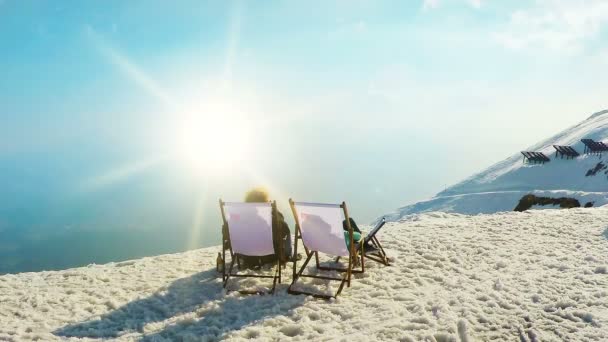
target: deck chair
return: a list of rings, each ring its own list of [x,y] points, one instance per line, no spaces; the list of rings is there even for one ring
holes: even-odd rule
[[[220,207],[223,221],[222,234],[222,252],[223,262],[222,273],[223,287],[226,288],[230,277],[241,277],[270,278],[274,281],[270,293],[274,293],[277,281],[281,284],[281,271],[279,255],[282,255],[282,244],[278,244],[280,250],[275,254],[273,241],[273,218],[277,220],[276,209],[276,202],[253,203],[231,202],[224,202],[220,199]],[[276,255],[276,269],[273,275],[241,274],[233,273],[233,268],[236,261],[240,270],[239,256],[265,256],[271,254]],[[229,251],[231,259],[230,265],[226,269],[226,251]],[[264,294],[257,291],[252,291],[240,290],[241,294]]]
[[[376,226],[365,236],[363,246],[368,245],[369,242],[374,248],[366,251],[363,255],[367,258],[378,262],[386,266],[390,266],[387,256],[382,246],[376,236],[379,230],[385,225],[386,221],[384,217],[376,224]]]
[[[288,293],[310,295],[317,298],[329,299],[337,297],[341,292],[344,286],[350,287],[352,274],[364,272],[364,260],[362,256],[364,252],[362,244],[363,238],[359,243],[361,247],[357,246],[353,240],[353,231],[349,221],[347,208],[345,203],[339,204],[330,204],[295,202],[290,198],[289,203],[296,222],[296,230],[294,246],[294,255],[297,255],[299,240],[301,240],[307,257],[298,271],[296,259],[293,263],[293,275],[292,282],[288,289]],[[293,288],[300,277],[321,279],[340,282],[339,288],[333,296],[296,290]],[[319,265],[319,252],[333,256],[348,258],[347,268],[338,268]],[[317,274],[303,273],[314,255],[317,270],[328,271],[337,271],[342,273],[341,277],[324,276]],[[345,235],[342,224],[345,219],[347,223],[348,233],[348,241]],[[353,265],[360,259],[361,270],[354,270]]]
[[[387,256],[382,246],[376,236],[380,229],[385,225],[386,221],[384,216],[364,238],[362,244],[356,244],[357,248],[362,248],[371,244],[372,248],[368,249],[361,253],[361,255],[369,259],[380,263],[386,266],[390,266]],[[336,262],[339,261],[340,257],[336,258]]]

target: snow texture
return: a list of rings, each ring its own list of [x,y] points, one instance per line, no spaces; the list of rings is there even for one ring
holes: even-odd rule
[[[410,215],[397,222],[388,223],[378,234],[394,264],[388,267],[368,261],[366,273],[355,275],[351,288],[346,288],[337,300],[328,301],[286,294],[286,287],[290,283],[291,269],[287,267],[283,284],[279,285],[275,295],[247,296],[234,292],[225,293],[215,268],[216,247],[182,253],[59,271],[0,276],[0,341],[97,340],[101,339],[158,341],[257,340],[433,341],[608,341],[608,208],[567,210],[537,210],[470,216],[451,213],[430,213]],[[245,279],[231,282],[230,288],[268,288],[268,279]],[[327,291],[326,282],[316,280],[316,285]]]
[[[439,193],[432,199],[403,207],[388,215],[388,219],[397,220],[402,216],[416,213],[436,211],[453,212],[466,214],[489,213],[513,210],[520,198],[527,194],[532,193],[538,196],[561,197],[574,197],[583,205],[588,202],[594,202],[595,207],[608,204],[608,172],[605,168],[594,173],[589,171],[597,170],[599,163],[608,164],[608,152],[601,156],[595,155],[583,155],[584,146],[580,140],[586,138],[601,141],[608,141],[608,111],[601,111],[581,123],[535,145],[525,149],[525,151],[540,151],[550,157],[551,161],[545,164],[525,164],[519,151],[512,156],[465,180]],[[582,155],[574,159],[556,159],[553,145],[571,145]]]

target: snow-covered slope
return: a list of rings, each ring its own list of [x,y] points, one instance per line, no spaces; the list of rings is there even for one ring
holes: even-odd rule
[[[222,339],[241,340],[291,340],[402,341],[607,341],[608,334],[608,208],[585,209],[528,211],[471,216],[437,213],[411,215],[398,222],[388,224],[378,235],[394,262],[389,268],[368,261],[366,274],[355,275],[351,288],[345,288],[338,300],[328,301],[285,294],[290,280],[290,268],[274,296],[242,296],[235,292],[225,294],[214,266],[217,247],[183,253],[53,272],[26,273],[0,276],[0,341],[102,339],[160,341],[202,341]],[[268,284],[267,280],[243,279],[241,286],[262,287]],[[326,284],[320,280],[317,285],[323,288]]]
[[[526,149],[528,151],[540,151],[551,157],[551,162],[542,165],[524,164],[519,150],[512,156],[453,186],[438,194],[432,199],[401,208],[389,216],[394,220],[404,215],[428,211],[441,211],[471,214],[513,210],[520,198],[525,194],[534,193],[541,196],[560,197],[573,197],[583,204],[594,201],[596,206],[608,204],[608,179],[605,168],[587,177],[588,171],[595,168],[600,162],[608,166],[607,152],[601,158],[596,155],[583,155],[573,160],[555,159],[553,145],[572,145],[581,155],[584,149],[580,139],[589,138],[597,141],[608,140],[608,110],[594,114],[581,123]]]

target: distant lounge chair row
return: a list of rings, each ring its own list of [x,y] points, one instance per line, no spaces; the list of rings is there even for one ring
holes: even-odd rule
[[[608,152],[608,145],[602,142],[595,141],[591,139],[581,139],[581,143],[582,141],[584,145],[584,153],[599,154],[603,152]]]
[[[581,139],[581,141],[584,145],[584,154],[601,154],[604,152],[608,152],[608,146],[606,143],[599,141],[595,141],[591,139]],[[553,145],[554,149],[556,150],[555,155],[556,158],[562,158],[573,159],[581,155],[571,146],[559,145]],[[521,152],[524,157],[524,163],[539,163],[543,164],[551,160],[542,152],[523,151]]]
[[[540,152],[533,152],[523,151],[521,152],[524,157],[524,162],[541,163],[549,162],[550,160],[544,153]]]
[[[338,297],[345,285],[350,288],[352,274],[365,272],[365,258],[389,265],[387,256],[377,237],[377,233],[386,222],[383,218],[365,237],[355,241],[345,202],[338,204],[295,202],[290,198],[289,202],[296,224],[293,257],[293,275],[291,284],[288,289],[289,294],[303,294],[326,299]],[[273,216],[276,220],[276,202],[253,203],[233,202],[224,202],[220,199],[220,207],[224,226],[222,228],[222,277],[224,289],[226,288],[230,277],[244,277],[269,278],[274,280],[270,293],[274,292],[277,282],[281,284],[281,265],[278,250],[274,275],[244,274],[233,272],[239,256],[263,256],[275,254],[273,243]],[[293,287],[300,278],[313,278],[340,282],[337,291],[332,295],[297,290]],[[347,267],[341,268],[320,265],[319,253],[337,257],[336,262],[341,258],[347,258]],[[313,257],[315,258],[316,269],[323,271],[337,271],[341,276],[325,276],[314,273],[303,273]],[[299,240],[301,240],[306,256],[299,270],[297,257]],[[228,250],[231,260],[227,268],[226,254]],[[365,251],[365,247],[369,243],[374,248],[370,251]],[[245,294],[260,293],[249,291],[238,291]]]
[[[579,156],[579,153],[573,148],[571,146],[553,145],[553,146],[556,151],[556,158],[561,156],[562,160],[565,156],[568,159],[575,158]]]

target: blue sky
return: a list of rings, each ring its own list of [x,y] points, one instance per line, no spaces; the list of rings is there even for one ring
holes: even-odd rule
[[[11,226],[20,215],[41,215],[38,221],[85,225],[161,225],[160,215],[178,215],[170,224],[216,226],[216,198],[240,199],[244,190],[255,185],[267,185],[284,208],[289,195],[301,200],[351,202],[351,213],[365,222],[403,205],[426,197],[602,109],[607,87],[605,72],[608,61],[605,24],[608,17],[608,5],[603,1],[555,1],[437,0],[415,1],[174,1],[0,1],[0,151],[1,181],[7,189],[0,226]]]

